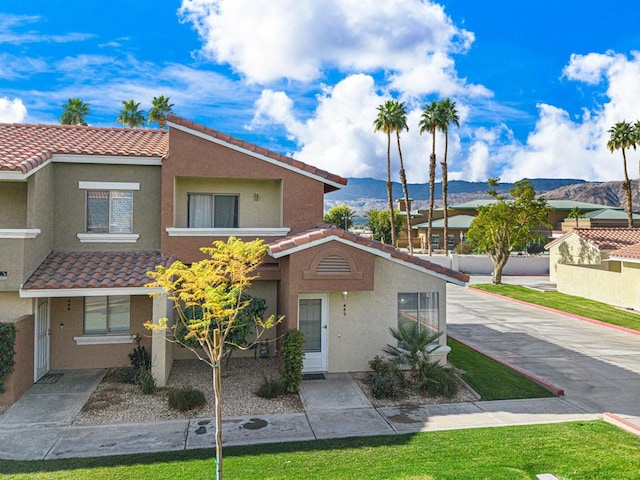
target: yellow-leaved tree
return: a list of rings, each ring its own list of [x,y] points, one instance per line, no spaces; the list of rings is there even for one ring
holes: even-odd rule
[[[228,348],[246,348],[236,340],[235,330],[242,327],[243,312],[250,310],[251,299],[245,293],[257,277],[256,271],[263,261],[267,248],[261,239],[246,242],[231,236],[227,242],[215,241],[211,247],[204,247],[199,250],[211,257],[188,265],[178,261],[167,267],[157,266],[155,271],[147,274],[154,281],[147,286],[163,289],[175,306],[176,316],[175,322],[170,326],[167,318],[159,319],[158,323],[148,322],[144,326],[151,330],[170,332],[166,339],[182,345],[195,352],[199,359],[211,366],[215,403],[216,480],[222,480],[222,418],[221,365]],[[273,315],[265,319],[256,314],[253,319],[256,339],[260,338],[265,331],[282,321],[284,317],[277,318]],[[175,335],[177,328],[187,329],[185,335]],[[194,347],[194,341],[204,354]]]

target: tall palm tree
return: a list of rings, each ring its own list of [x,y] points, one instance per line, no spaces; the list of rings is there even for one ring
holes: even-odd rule
[[[623,158],[624,181],[623,186],[625,191],[626,203],[626,207],[628,218],[628,227],[632,227],[633,223],[632,202],[632,196],[631,183],[628,175],[627,164],[625,149],[632,148],[636,149],[636,133],[633,125],[626,121],[617,122],[608,132],[611,136],[607,144],[607,148],[613,153],[616,149],[621,149]]]
[[[400,142],[400,132],[405,130],[408,131],[406,106],[403,102],[394,101],[394,106],[392,114],[392,128],[396,134],[397,145],[400,169],[399,173],[403,191],[405,203],[405,209],[407,220],[407,232],[409,253],[413,253],[412,229],[411,214],[411,209],[406,176]]]
[[[374,122],[374,131],[381,131],[385,133],[387,137],[387,189],[388,205],[390,217],[391,233],[391,239],[393,247],[397,245],[395,230],[393,227],[395,224],[395,214],[393,202],[392,184],[391,177],[391,163],[390,159],[391,131],[393,130],[392,123],[394,107],[394,100],[388,100],[384,104],[377,106],[378,114]]]
[[[175,105],[169,103],[169,97],[159,96],[161,97],[154,97],[152,103],[152,107],[148,113],[148,124],[154,123],[158,124],[158,128],[162,129],[165,127],[167,122],[166,117],[172,113],[172,107]]]
[[[84,118],[90,113],[89,105],[81,100],[80,98],[69,98],[67,103],[63,103],[62,107],[64,110],[60,118],[60,124],[65,125],[79,125],[86,126],[87,124]]]
[[[144,112],[140,111],[140,103],[137,103],[132,99],[128,101],[122,101],[123,107],[120,111],[116,121],[131,128],[143,127],[145,125],[146,119]]]
[[[428,255],[432,255],[432,222],[434,206],[436,166],[436,130],[440,129],[441,120],[439,114],[438,103],[432,100],[431,104],[425,104],[423,110],[419,124],[421,134],[428,132],[432,135],[432,150],[429,162],[429,209],[427,239],[427,245]]]
[[[452,124],[459,127],[459,116],[456,107],[456,103],[447,98],[440,102],[438,108],[440,112],[441,123],[440,128],[443,132],[445,136],[445,145],[443,161],[441,162],[442,172],[442,187],[444,219],[444,229],[443,234],[447,256],[449,251],[448,244],[448,173],[447,166],[449,125]]]

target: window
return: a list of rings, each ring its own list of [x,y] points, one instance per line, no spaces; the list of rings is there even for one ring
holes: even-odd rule
[[[188,194],[188,228],[238,228],[238,195],[191,194]]]
[[[87,232],[92,233],[132,233],[133,201],[133,191],[109,190],[87,190]]]
[[[431,238],[432,247],[436,249],[439,249],[440,247],[440,235],[436,234],[433,234]]]
[[[85,297],[84,308],[84,335],[120,333],[128,333],[130,329],[130,296],[97,296],[95,297]]]
[[[439,332],[439,297],[438,292],[411,292],[409,293],[398,293],[398,328],[408,323],[417,323],[419,330],[429,329],[430,331]]]
[[[455,240],[454,235],[450,234],[447,237],[447,247],[449,250],[453,250],[455,247]]]

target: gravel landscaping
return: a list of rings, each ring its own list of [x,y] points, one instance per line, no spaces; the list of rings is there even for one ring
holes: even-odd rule
[[[203,418],[214,417],[214,397],[211,379],[211,368],[200,360],[179,360],[174,362],[167,388],[159,388],[153,395],[143,395],[137,386],[119,382],[117,369],[110,370],[73,423],[80,425],[142,422],[189,418]],[[283,395],[275,399],[264,399],[254,394],[265,378],[279,379],[278,363],[277,359],[232,358],[229,367],[229,375],[222,379],[223,401],[223,416],[233,416],[286,413],[298,413],[304,411],[298,395]],[[404,392],[397,400],[374,399],[366,382],[367,372],[351,373],[373,405],[377,407],[469,402],[477,400],[462,385],[458,394],[452,398],[430,397]],[[199,389],[204,393],[207,403],[201,407],[187,412],[182,412],[168,408],[168,388],[187,386]]]

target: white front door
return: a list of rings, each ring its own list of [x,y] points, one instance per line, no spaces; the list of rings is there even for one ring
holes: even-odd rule
[[[38,299],[36,315],[35,336],[34,382],[38,380],[49,371],[50,326],[49,307],[49,299]]]
[[[298,329],[304,334],[305,342],[303,347],[305,356],[303,366],[303,372],[323,372],[327,371],[327,308],[328,298],[326,294],[300,294],[299,299],[298,322]]]

